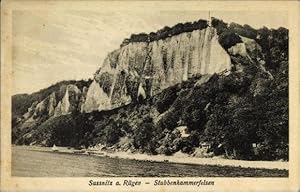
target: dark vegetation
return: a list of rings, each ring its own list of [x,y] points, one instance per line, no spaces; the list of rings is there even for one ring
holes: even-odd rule
[[[247,37],[248,38],[253,39],[261,46],[264,59],[266,63],[266,68],[273,73],[277,73],[281,66],[282,62],[287,62],[288,58],[288,29],[281,27],[277,29],[271,29],[264,27],[259,29],[255,29],[248,25],[241,25],[234,23],[228,24],[219,19],[213,18],[212,21],[212,26],[215,27],[219,36],[219,43],[226,49],[236,44],[237,43],[241,42],[241,38],[239,36]]]
[[[218,155],[222,154],[239,159],[262,159],[266,160],[283,159],[288,159],[288,96],[287,73],[278,73],[274,80],[265,79],[262,71],[257,67],[251,67],[245,63],[245,67],[249,68],[251,75],[246,75],[242,72],[234,72],[227,76],[213,75],[208,82],[201,85],[195,85],[201,76],[190,79],[167,89],[142,104],[134,103],[109,111],[95,112],[88,114],[74,114],[53,118],[38,126],[29,141],[24,140],[16,140],[19,144],[24,143],[28,144],[33,141],[48,140],[46,145],[50,146],[54,143],[58,145],[78,147],[79,146],[91,146],[100,143],[118,148],[149,153],[170,155],[178,151],[191,154],[200,142],[210,142],[212,146],[211,151]],[[190,136],[182,138],[175,128],[182,125],[186,125]],[[133,139],[125,146],[119,145],[120,139],[126,137]],[[162,116],[156,123],[153,119],[153,110],[157,110]],[[281,65],[281,71],[287,72],[287,65]],[[255,149],[252,146],[253,142],[260,146]],[[221,143],[222,147],[218,147]]]
[[[217,32],[218,36],[219,34],[219,40],[218,38],[220,45],[226,49],[224,50],[226,50],[232,46],[238,43],[240,43],[242,42],[240,37],[234,31],[229,29],[227,23],[225,23],[221,20],[213,18],[211,22],[212,27],[216,28]]]
[[[262,51],[266,64],[267,69],[273,71],[280,68],[280,61],[287,60],[288,56],[288,29],[281,27],[277,29],[269,29],[265,27],[259,29],[255,29],[250,26],[246,24],[242,25],[235,23],[226,23],[221,20],[216,18],[212,18],[211,25],[216,29],[219,36],[219,42],[225,50],[238,43],[242,42],[240,36],[242,36],[253,39],[262,47]],[[124,46],[132,42],[150,42],[155,41],[179,34],[185,32],[191,32],[195,30],[200,30],[209,26],[206,20],[200,20],[199,21],[182,23],[177,24],[171,28],[167,26],[160,30],[156,32],[152,32],[149,34],[142,33],[138,34],[132,34],[130,38],[124,40],[121,46]]]
[[[228,76],[213,74],[206,83],[200,85],[196,83],[204,77],[200,75],[166,89],[162,92],[140,103],[138,102],[109,111],[94,112],[87,114],[75,113],[50,119],[31,130],[22,130],[16,133],[13,141],[18,144],[28,144],[34,141],[49,146],[54,144],[59,145],[76,147],[81,146],[92,146],[100,143],[109,147],[112,146],[116,149],[136,151],[154,154],[161,154],[170,155],[178,151],[192,154],[202,141],[211,143],[210,151],[216,155],[224,155],[231,158],[244,159],[254,159],[267,160],[288,159],[288,30],[284,28],[274,29],[263,28],[256,30],[247,25],[242,26],[234,23],[228,25],[220,20],[212,20],[212,26],[216,28],[220,43],[225,49],[241,41],[239,35],[254,39],[258,42],[261,47],[266,69],[271,72],[273,79],[261,68],[258,59],[252,57],[252,61],[238,56],[231,56],[233,65],[243,65],[243,72],[233,70]],[[203,20],[199,24],[185,25],[179,24],[171,28],[165,28],[154,34],[133,36],[129,42],[145,41],[147,39],[160,39],[178,33],[182,30],[192,30],[197,27],[205,27]],[[34,100],[41,100],[42,96],[34,95],[35,99],[28,99],[29,95],[13,96],[13,113],[23,114]],[[189,137],[181,137],[176,127],[186,125]],[[17,107],[24,101],[28,102],[20,112]],[[30,133],[32,137],[18,137],[26,133]],[[45,89],[40,93],[48,94]],[[126,138],[125,144],[120,142]]]
[[[12,96],[12,113],[15,119],[16,118],[22,116],[32,104],[32,103],[36,101],[40,102],[41,101],[48,96],[53,92],[55,92],[57,100],[61,100],[63,98],[67,85],[72,84],[76,85],[81,91],[84,86],[88,87],[91,83],[91,79],[87,80],[81,80],[77,81],[73,80],[66,81],[62,81],[50,86],[50,87],[43,89],[31,94],[19,94]]]
[[[206,20],[201,20],[200,18],[200,20],[193,22],[179,23],[172,27],[169,27],[167,26],[162,29],[161,29],[156,32],[152,32],[148,34],[144,33],[137,34],[133,34],[122,42],[121,46],[124,46],[130,43],[135,42],[150,42],[159,40],[167,38],[172,36],[177,35],[184,32],[191,32],[195,30],[200,30],[206,28],[208,25]]]

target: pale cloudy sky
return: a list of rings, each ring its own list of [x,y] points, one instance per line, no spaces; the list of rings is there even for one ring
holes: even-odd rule
[[[94,73],[101,65],[108,52],[118,48],[123,39],[130,36],[130,34],[135,33],[156,31],[161,28],[167,25],[172,26],[179,22],[194,21],[208,18],[208,12],[190,11],[159,11],[143,10],[126,12],[122,11],[117,12],[99,11],[36,11],[13,11],[13,94],[20,93],[29,93],[37,91],[61,80],[82,79],[92,78]],[[264,26],[276,28],[280,26],[287,27],[287,15],[283,12],[222,12],[212,11],[210,15],[222,19],[226,22],[236,22],[242,24],[248,24],[256,28]]]

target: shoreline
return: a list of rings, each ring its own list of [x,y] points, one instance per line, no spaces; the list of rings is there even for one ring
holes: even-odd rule
[[[52,151],[51,147],[27,146],[23,146],[13,145],[13,147],[24,148],[30,150],[45,152],[61,153],[88,155],[97,157],[98,156],[102,157],[117,158],[132,160],[143,161],[157,162],[172,163],[182,164],[199,165],[206,165],[225,166],[247,168],[272,169],[289,170],[289,161],[253,161],[243,160],[225,159],[217,156],[210,158],[204,158],[192,157],[187,154],[182,153],[178,152],[171,156],[159,155],[152,155],[136,153],[122,152],[113,152],[111,153],[106,151],[98,150],[92,150],[94,151],[87,150],[83,150],[69,149],[66,147],[57,147],[58,151]]]

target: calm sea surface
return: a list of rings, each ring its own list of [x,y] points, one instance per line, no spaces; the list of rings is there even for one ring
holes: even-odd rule
[[[31,177],[110,177],[123,177],[127,176],[150,177],[172,177],[189,176],[198,177],[235,176],[259,176],[264,177],[277,176],[282,176],[286,177],[288,173],[287,171],[277,170],[255,169],[213,166],[201,165],[191,165],[170,163],[158,162],[151,162],[103,157],[74,154],[58,153],[37,151],[15,146],[12,149],[12,176]]]

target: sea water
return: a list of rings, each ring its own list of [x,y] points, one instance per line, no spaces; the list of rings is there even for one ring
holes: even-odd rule
[[[14,146],[12,149],[12,176],[27,177],[182,177],[186,176],[197,177],[235,176],[287,176],[287,171],[258,169],[252,169],[224,166],[226,167],[207,165],[197,165],[181,164],[165,162],[157,162],[143,161],[88,155],[82,154],[60,153],[48,151],[37,151],[24,147]]]

